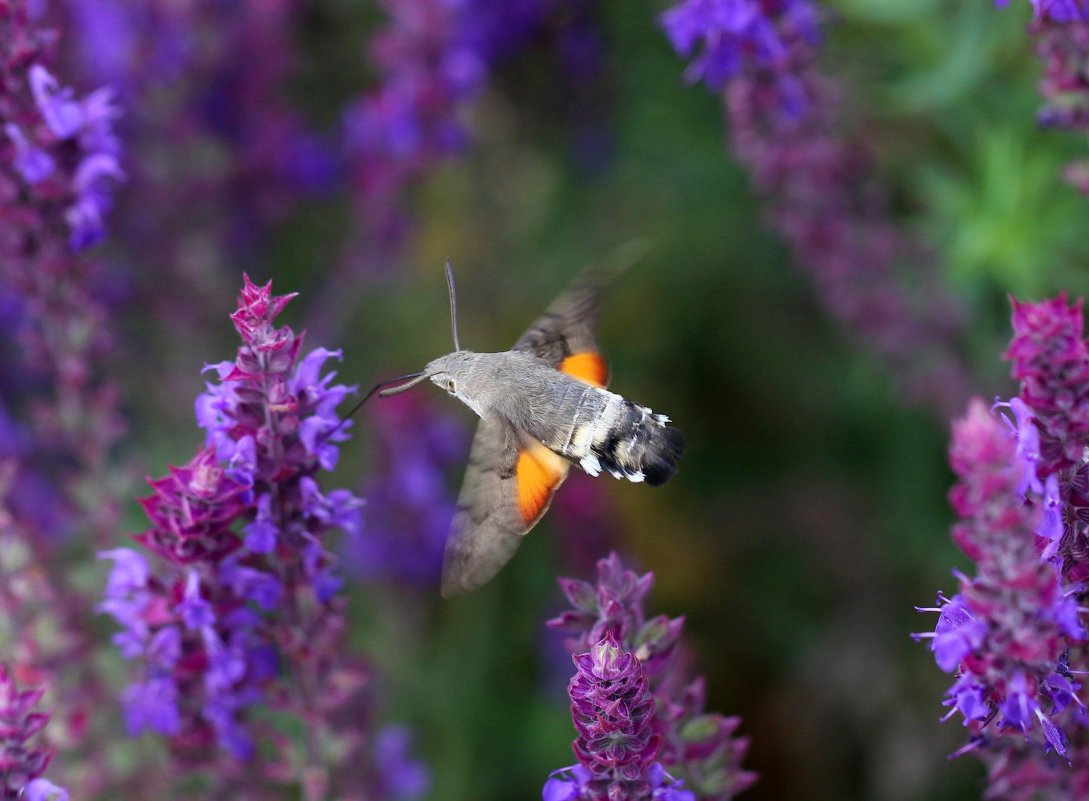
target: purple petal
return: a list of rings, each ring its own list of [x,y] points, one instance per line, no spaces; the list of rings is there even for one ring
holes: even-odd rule
[[[29,82],[37,105],[48,127],[59,139],[68,139],[78,133],[84,122],[84,113],[80,104],[72,98],[72,89],[61,89],[57,81],[45,68],[38,64],[32,64],[28,72]]]
[[[69,801],[69,795],[66,790],[43,778],[35,778],[26,785],[21,796],[26,801]]]

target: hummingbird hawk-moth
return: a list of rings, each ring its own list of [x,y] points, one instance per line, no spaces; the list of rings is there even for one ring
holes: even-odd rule
[[[512,557],[527,532],[541,519],[573,463],[594,477],[603,471],[613,476],[657,486],[671,478],[685,445],[680,431],[667,426],[669,418],[605,389],[609,373],[595,341],[594,331],[601,292],[616,270],[592,269],[583,273],[542,313],[507,352],[479,353],[460,349],[457,332],[456,303],[452,271],[446,264],[455,351],[430,361],[421,372],[401,377],[412,381],[380,392],[382,397],[402,392],[428,378],[481,416],[443,557],[442,593],[444,597],[477,588],[491,579]]]

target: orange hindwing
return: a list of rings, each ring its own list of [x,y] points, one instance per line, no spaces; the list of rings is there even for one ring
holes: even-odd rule
[[[517,501],[523,521],[529,526],[545,512],[556,489],[566,476],[569,466],[568,462],[541,444],[534,441],[519,449],[516,471]]]
[[[573,377],[593,386],[604,388],[608,381],[608,369],[604,359],[599,353],[593,352],[574,353],[566,358],[559,364],[559,370]]]

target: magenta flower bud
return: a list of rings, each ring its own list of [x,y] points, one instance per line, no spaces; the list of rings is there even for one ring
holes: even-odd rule
[[[1012,362],[1011,376],[1021,382],[1020,398],[1031,410],[1040,433],[1040,458],[1038,473],[1041,478],[1059,470],[1080,464],[1085,446],[1089,444],[1089,348],[1084,340],[1082,302],[1068,305],[1066,295],[1036,303],[1012,301],[1014,337],[1004,357]]]
[[[748,749],[748,739],[734,736],[741,721],[706,711],[703,679],[688,680],[677,662],[684,619],[659,616],[646,620],[642,605],[653,584],[653,573],[639,575],[625,568],[616,553],[598,562],[598,584],[565,578],[559,579],[561,590],[575,607],[547,622],[549,627],[575,635],[566,640],[578,670],[569,687],[578,738],[573,745],[579,764],[553,773],[544,787],[545,801],[588,800],[621,798],[678,801],[726,801],[753,784],[757,776],[739,767]]]
[[[153,526],[136,537],[137,541],[170,560],[183,564],[201,561],[216,562],[240,546],[239,538],[232,528],[234,522],[247,508],[246,495],[250,488],[231,478],[215,458],[214,452],[207,448],[199,451],[189,463],[182,467],[171,467],[169,475],[149,482],[155,494],[139,500]]]
[[[611,636],[607,636],[587,653],[573,657],[578,671],[568,687],[572,702],[572,716],[579,735],[573,746],[580,763],[595,775],[610,770],[623,778],[636,779],[656,756],[660,747],[660,737],[651,733],[650,726],[654,711],[654,702],[647,679],[637,658],[631,652],[623,652]]]

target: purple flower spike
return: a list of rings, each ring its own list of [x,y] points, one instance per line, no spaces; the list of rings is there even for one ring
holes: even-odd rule
[[[545,801],[615,799],[668,799],[672,801],[694,801],[694,797],[655,760],[661,748],[661,737],[653,732],[655,700],[639,660],[634,653],[623,651],[611,635],[607,635],[586,653],[573,656],[577,671],[568,688],[572,703],[571,712],[578,736],[572,747],[580,764],[553,774],[546,783],[542,795]]]
[[[740,768],[749,741],[734,736],[741,720],[705,711],[705,687],[702,679],[689,680],[681,673],[678,656],[683,619],[660,616],[646,620],[642,605],[653,584],[653,574],[639,575],[625,568],[615,553],[599,561],[597,585],[568,578],[559,579],[560,588],[574,607],[548,622],[549,627],[572,634],[566,642],[579,671],[570,683],[572,713],[579,736],[573,745],[580,764],[552,773],[543,790],[545,801],[626,798],[677,801],[726,801],[755,783],[756,775]]]
[[[152,551],[154,562],[122,547],[102,554],[115,562],[101,608],[124,628],[115,638],[125,657],[142,662],[142,675],[122,696],[129,731],[151,730],[170,737],[172,747],[191,762],[211,762],[218,749],[238,760],[250,759],[259,741],[248,711],[266,702],[309,722],[310,737],[320,738],[331,723],[324,717],[341,705],[345,677],[353,672],[336,652],[345,623],[331,556],[324,542],[335,528],[356,532],[361,501],[345,489],[323,490],[319,478],[322,467],[336,460],[336,441],[344,440],[335,407],[352,391],[321,371],[332,351],[321,349],[301,358],[302,337],[275,321],[293,295],[275,296],[270,283],[259,286],[246,279],[231,319],[243,342],[234,360],[213,367],[217,379],[195,404],[198,422],[206,431],[206,442],[189,463],[149,482],[154,494],[141,501],[151,526],[134,538]]]
[[[961,590],[950,601],[939,595],[939,606],[925,611],[941,613],[935,631],[916,638],[932,637],[935,657],[941,668],[958,676],[943,703],[963,718],[971,740],[958,753],[972,752],[988,765],[987,798],[1073,798],[1083,796],[1089,769],[1089,722],[1080,677],[1089,673],[1088,633],[1084,621],[1089,572],[1089,424],[1085,408],[1089,398],[1089,349],[1083,331],[1083,303],[1062,296],[1033,303],[1013,300],[1013,337],[1006,355],[1020,384],[1020,397],[993,405],[1001,413],[996,419],[977,400],[954,426],[949,457],[958,481],[948,496],[960,519],[953,527],[954,542],[976,563],[975,576],[957,574]]]
[[[580,763],[595,775],[614,770],[619,777],[632,778],[640,776],[645,768],[657,755],[660,748],[660,738],[651,733],[650,726],[654,711],[654,702],[647,679],[637,658],[631,652],[622,652],[614,639],[608,635],[587,653],[573,657],[577,671],[568,688],[572,701],[572,716],[579,735],[573,746]]]
[[[939,596],[939,611],[935,632],[916,637],[932,637],[934,656],[940,668],[957,676],[944,704],[961,715],[970,734],[971,750],[991,764],[989,795],[1006,798],[1008,786],[1057,789],[1056,775],[1043,756],[1050,751],[1066,759],[1077,750],[1070,742],[1085,743],[1089,732],[1069,659],[1073,652],[1080,660],[1086,636],[1074,594],[1084,591],[1080,582],[1064,592],[1068,569],[1081,570],[1075,562],[1054,555],[1059,542],[1066,542],[1067,501],[1072,472],[1066,440],[1065,404],[1048,402],[1060,394],[1054,385],[1077,380],[1077,365],[1053,371],[1050,360],[1080,350],[1080,305],[1070,309],[1062,297],[1056,303],[1018,306],[1014,323],[1019,326],[1010,350],[1016,371],[1032,379],[1019,400],[994,405],[1012,412],[1014,420],[988,410],[979,399],[972,402],[966,415],[954,424],[949,459],[958,480],[948,497],[960,519],[953,527],[953,541],[977,564],[975,577],[959,574],[960,592],[950,599]],[[1041,429],[1038,408],[1047,410],[1048,428]],[[1041,443],[1037,459],[1034,442]],[[1038,480],[1048,470],[1046,482]]]
[[[968,393],[967,370],[960,357],[965,328],[959,302],[943,286],[930,253],[919,241],[898,228],[874,176],[868,143],[846,133],[841,110],[850,91],[821,71],[820,5],[813,0],[680,0],[660,17],[665,33],[679,56],[690,64],[685,74],[689,81],[701,81],[724,101],[731,150],[751,175],[751,183],[765,205],[767,220],[792,249],[796,262],[810,273],[820,300],[861,343],[874,350],[916,401],[926,402],[946,417],[960,407]]]
[[[92,124],[88,108],[102,109],[99,93],[78,97],[49,71],[62,36],[42,25],[41,3],[0,2],[0,220],[0,285],[3,298],[8,376],[3,393],[5,409],[26,415],[28,441],[4,455],[5,468],[17,470],[9,508],[23,532],[33,538],[41,559],[63,540],[92,541],[95,549],[113,541],[121,506],[115,490],[121,485],[114,446],[124,428],[117,406],[119,395],[101,361],[115,349],[105,295],[118,279],[72,252],[84,244],[72,241],[77,232],[68,220],[94,194],[97,239],[104,233],[102,216],[119,176],[116,170],[104,175],[96,169],[81,172],[81,165],[120,159],[120,142],[111,134],[114,112]],[[90,630],[79,617],[89,609],[82,607],[66,616],[81,632],[64,647],[83,648]],[[52,582],[59,593],[69,591],[62,580]],[[68,660],[55,654],[51,659],[60,665]]]

